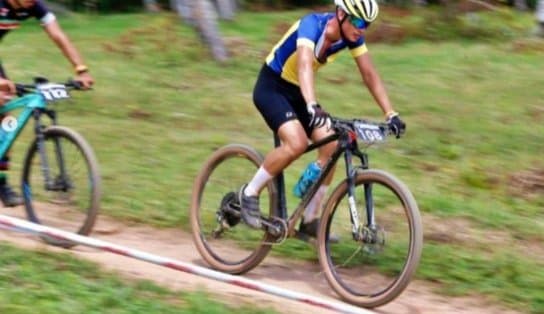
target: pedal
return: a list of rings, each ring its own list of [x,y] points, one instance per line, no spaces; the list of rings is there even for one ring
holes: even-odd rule
[[[284,242],[288,235],[287,234],[287,224],[285,220],[277,217],[269,217],[271,221],[262,219],[262,223],[268,233],[276,238],[274,243],[269,243],[272,244],[280,244]]]

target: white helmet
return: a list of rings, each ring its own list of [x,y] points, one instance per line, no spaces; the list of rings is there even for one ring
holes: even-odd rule
[[[367,22],[371,22],[375,20],[378,14],[379,10],[376,0],[334,0],[335,4],[340,7],[348,14],[362,19]]]

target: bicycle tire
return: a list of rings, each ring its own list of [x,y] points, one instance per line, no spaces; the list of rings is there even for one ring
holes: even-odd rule
[[[340,183],[335,189],[327,201],[322,217],[318,233],[318,253],[321,266],[330,285],[344,301],[363,307],[371,308],[386,304],[396,298],[407,286],[416,270],[420,260],[423,242],[422,224],[418,207],[413,195],[403,183],[390,174],[379,170],[364,170],[357,173],[355,180],[356,201],[360,210],[365,208],[365,198],[358,193],[364,192],[367,185],[374,209],[376,225],[380,226],[375,234],[375,243],[361,245],[361,241],[355,240],[350,219],[347,179]],[[330,234],[342,235],[339,243],[332,243],[326,240]],[[400,217],[406,219],[399,222],[395,220]]]
[[[43,143],[45,154],[47,158],[47,165],[42,164],[37,138],[33,140],[25,156],[21,182],[24,202],[28,220],[32,222],[58,228],[82,235],[89,235],[93,228],[99,211],[102,191],[100,172],[97,160],[91,147],[80,134],[68,128],[60,126],[50,126],[43,131],[44,139]],[[42,239],[49,244],[66,248],[71,248],[77,244],[71,241],[44,236]],[[47,188],[43,171],[44,167],[50,170],[50,178],[54,178],[54,182]],[[63,166],[68,175],[63,178],[61,169]],[[47,211],[47,216],[39,214]]]
[[[272,246],[273,239],[268,233],[261,229],[257,230],[250,228],[234,216],[229,216],[220,210],[226,202],[232,201],[241,186],[249,181],[264,159],[261,154],[249,146],[237,144],[231,144],[216,150],[205,163],[196,178],[193,186],[190,216],[192,234],[195,245],[203,259],[214,269],[231,274],[242,274],[254,268],[266,257]],[[271,216],[277,203],[276,190],[273,182],[269,182],[260,194],[261,208],[267,208],[262,205],[267,204],[269,213]],[[220,212],[226,222],[230,221],[231,226],[222,233],[216,233],[217,229],[221,223],[217,221]]]

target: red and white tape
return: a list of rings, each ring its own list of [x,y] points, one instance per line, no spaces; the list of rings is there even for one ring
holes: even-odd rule
[[[281,288],[242,277],[223,273],[194,265],[130,248],[110,243],[97,239],[63,231],[58,229],[36,224],[23,220],[3,215],[0,215],[0,228],[8,230],[29,233],[44,237],[50,237],[55,239],[71,241],[83,245],[104,251],[148,262],[183,272],[208,278],[227,283],[233,285],[274,295],[322,308],[341,313],[372,314],[371,311],[343,303],[329,301],[313,296]]]

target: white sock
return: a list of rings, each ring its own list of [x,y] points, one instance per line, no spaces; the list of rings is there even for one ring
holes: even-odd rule
[[[261,166],[256,173],[252,179],[248,184],[244,190],[244,194],[247,196],[256,196],[258,195],[260,190],[265,186],[267,182],[271,180],[274,177],[262,166]]]
[[[303,218],[303,223],[308,223],[315,219],[316,219],[319,214],[319,210],[321,206],[321,202],[326,193],[328,186],[322,185],[321,185],[316,193],[309,203],[305,210]]]

